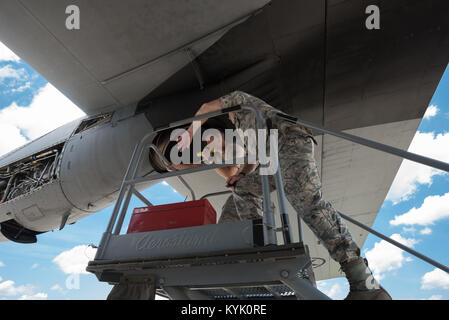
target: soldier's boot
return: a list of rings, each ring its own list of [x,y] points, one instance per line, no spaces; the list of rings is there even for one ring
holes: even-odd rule
[[[367,260],[360,257],[359,258],[348,263],[341,264],[341,268],[346,275],[347,278],[350,285],[350,291],[345,300],[393,300],[385,289],[381,287],[372,274],[368,266]]]

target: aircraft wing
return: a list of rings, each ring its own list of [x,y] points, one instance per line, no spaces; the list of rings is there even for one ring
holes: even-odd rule
[[[213,44],[231,28],[244,21],[257,10],[266,4],[268,0],[191,1],[177,0],[173,1],[155,0],[149,1],[137,0],[123,1],[119,0],[97,1],[83,0],[74,2],[70,0],[6,0],[0,2],[0,40],[56,87],[87,114],[95,114],[108,110],[112,110],[135,103]],[[80,12],[80,30],[70,30],[66,28],[66,7],[76,3]]]

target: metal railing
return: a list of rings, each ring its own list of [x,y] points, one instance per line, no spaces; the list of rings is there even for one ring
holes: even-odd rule
[[[130,201],[133,195],[137,197],[147,205],[152,205],[143,195],[136,190],[135,185],[140,183],[172,177],[177,177],[181,182],[191,193],[193,201],[196,198],[193,190],[180,175],[188,174],[225,167],[235,164],[244,163],[245,159],[235,159],[234,163],[210,164],[164,173],[157,173],[144,177],[137,177],[140,171],[142,164],[144,151],[151,148],[163,161],[167,166],[169,162],[153,143],[148,141],[161,131],[174,128],[207,118],[217,117],[232,112],[242,110],[248,110],[254,113],[256,117],[256,124],[258,129],[264,129],[264,119],[259,109],[252,106],[242,105],[213,112],[171,123],[165,126],[156,129],[152,132],[145,135],[136,146],[134,150],[122,184],[120,190],[119,195],[106,230],[103,235],[95,257],[95,261],[101,259],[109,242],[111,235],[118,235],[121,231],[125,216],[129,206]],[[271,204],[270,188],[268,176],[261,173],[261,179],[263,195],[263,232],[265,245],[273,244],[277,245],[276,232],[282,232],[285,245],[289,244],[293,239],[287,212],[287,207],[280,166],[274,174],[278,200],[280,208],[281,228],[276,228],[274,214]],[[259,170],[263,170],[269,164],[259,164]],[[300,242],[302,241],[301,234],[301,226],[297,225],[300,236]]]
[[[143,137],[134,150],[133,154],[120,190],[119,195],[106,231],[103,235],[95,260],[100,258],[115,225],[114,235],[119,234],[131,198],[133,194],[148,205],[150,202],[133,187],[136,184],[152,180],[162,179],[176,176],[192,194],[192,199],[195,199],[194,191],[180,175],[215,169],[232,165],[232,163],[220,164],[212,164],[139,178],[136,178],[142,163],[142,156],[145,149],[151,148],[168,164],[167,160],[153,144],[147,141],[158,132],[177,127],[196,121],[219,116],[244,109],[255,113],[257,129],[264,129],[264,119],[259,109],[253,106],[243,105],[229,108],[178,121],[159,128]],[[263,218],[265,244],[277,244],[275,232],[282,231],[285,245],[293,240],[287,212],[286,198],[283,186],[280,165],[278,169],[274,175],[282,227],[278,229],[275,228],[274,213],[271,207],[269,182],[267,175],[261,174],[264,213]],[[321,133],[331,135],[374,149],[438,169],[449,172],[449,164],[387,145],[340,131],[331,129],[286,115],[278,114],[282,119],[312,129]],[[339,213],[342,218],[377,236],[395,246],[444,271],[449,273],[448,267],[382,234],[343,214]],[[223,191],[208,194],[201,197],[201,199],[211,196],[216,196],[231,193],[230,191]],[[302,241],[301,222],[298,216],[298,223],[299,241]],[[261,163],[260,170],[264,167]],[[122,209],[119,216],[120,206]],[[117,216],[118,220],[116,225]]]
[[[441,161],[430,158],[406,151],[387,145],[360,137],[340,131],[332,129],[306,121],[298,119],[294,117],[279,115],[284,119],[293,123],[304,126],[308,128],[313,129],[321,133],[331,135],[374,149],[422,164],[444,171],[449,172],[449,164]],[[442,270],[449,273],[449,268],[446,266],[412,249],[380,233],[345,215],[339,212],[340,216],[344,219],[377,236],[393,245]]]

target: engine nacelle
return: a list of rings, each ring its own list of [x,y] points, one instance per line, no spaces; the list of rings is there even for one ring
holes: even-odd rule
[[[65,223],[69,224],[100,210],[114,203],[118,193],[135,146],[143,136],[152,131],[152,127],[143,114],[122,118],[108,113],[76,122],[70,129],[70,133],[65,138],[58,135],[58,129],[40,138],[0,159],[4,164],[9,158],[15,160],[0,168],[0,203],[0,220],[3,236],[10,240],[28,243],[33,242],[36,234],[58,228]],[[142,164],[141,175],[151,172],[152,168],[148,160]],[[139,186],[143,189],[153,184],[149,183]],[[149,157],[147,150],[145,160]],[[27,156],[20,158],[21,153]]]

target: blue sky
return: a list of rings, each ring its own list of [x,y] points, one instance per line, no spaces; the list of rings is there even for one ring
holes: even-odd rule
[[[39,235],[37,244],[27,245],[8,242],[0,243],[0,299],[105,299],[110,290],[110,285],[98,282],[93,275],[82,273],[88,260],[93,257],[94,251],[88,244],[98,244],[108,222],[112,208],[108,208],[63,229]],[[420,169],[404,163],[400,170],[387,199],[384,203],[374,224],[375,229],[404,243],[444,264],[449,265],[449,253],[445,244],[449,242],[449,206],[443,206],[449,195],[449,175],[429,169]],[[69,121],[83,115],[74,105],[31,68],[0,43],[0,155]],[[432,266],[386,244],[375,236],[369,235],[362,250],[381,283],[395,299],[449,299],[449,275],[439,272]],[[429,105],[428,111],[410,148],[411,151],[449,161],[449,71],[446,71]],[[148,189],[144,193],[155,205],[183,201],[182,197],[166,184],[161,183]],[[319,282],[319,287],[334,298],[341,299],[347,294],[348,286],[344,278]],[[135,201],[129,207],[142,206]],[[53,116],[47,117],[51,109]]]

